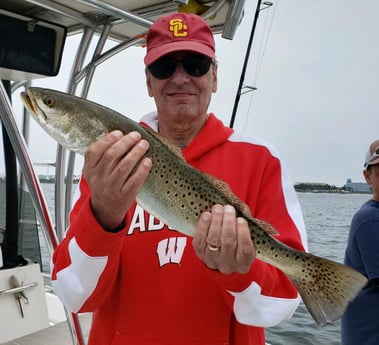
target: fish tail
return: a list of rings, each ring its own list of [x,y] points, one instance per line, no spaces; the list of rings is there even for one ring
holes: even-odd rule
[[[296,275],[291,274],[291,279],[296,286],[308,310],[314,319],[320,326],[324,326],[329,322],[334,321],[340,318],[344,312],[349,302],[352,301],[359,292],[367,283],[366,277],[351,268],[327,259],[321,258],[305,252],[305,256],[302,260],[303,265],[297,266],[300,268]]]

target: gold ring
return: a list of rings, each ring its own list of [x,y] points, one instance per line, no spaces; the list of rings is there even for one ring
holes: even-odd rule
[[[210,251],[215,252],[219,251],[220,249],[220,247],[216,247],[212,246],[209,244],[207,244],[207,247]]]

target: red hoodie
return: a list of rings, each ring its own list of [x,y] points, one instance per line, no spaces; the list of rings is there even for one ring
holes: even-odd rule
[[[80,194],[70,214],[70,224],[66,236],[54,253],[52,278],[54,290],[70,311],[77,312],[94,312],[89,341],[90,345],[265,345],[264,327],[269,327],[291,317],[299,302],[297,291],[285,275],[278,269],[256,258],[248,274],[235,274],[225,275],[207,268],[196,255],[191,244],[192,239],[166,226],[136,204],[126,213],[124,231],[112,233],[104,231],[95,218],[90,207],[90,191],[86,181],[82,178],[79,185]],[[249,206],[254,217],[267,221],[281,233],[278,239],[295,248],[303,250],[306,246],[306,236],[300,207],[293,188],[274,149],[261,141],[244,138],[236,134],[211,114],[201,131],[183,151],[183,155],[189,164],[228,183],[235,194]],[[149,114],[143,120],[144,124],[157,129],[156,114]]]

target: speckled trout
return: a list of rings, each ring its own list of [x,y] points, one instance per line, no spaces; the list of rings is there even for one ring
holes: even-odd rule
[[[323,325],[340,317],[349,303],[367,282],[366,278],[354,270],[336,262],[294,249],[273,238],[277,231],[267,223],[252,216],[248,207],[229,189],[228,185],[189,166],[181,155],[180,150],[157,133],[108,108],[81,98],[53,90],[32,87],[21,95],[23,102],[43,129],[61,145],[70,150],[83,154],[88,145],[113,130],[120,129],[124,134],[136,130],[149,142],[150,147],[146,155],[152,159],[153,165],[149,175],[137,197],[137,202],[147,211],[172,228],[193,237],[200,214],[211,209],[214,204],[233,205],[238,215],[245,218],[249,225],[257,257],[283,271],[296,286],[308,310],[318,324]]]

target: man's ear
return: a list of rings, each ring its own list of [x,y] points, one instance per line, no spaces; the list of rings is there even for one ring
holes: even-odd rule
[[[214,94],[217,90],[217,69],[218,67],[216,63],[213,65],[212,72],[213,81],[212,86],[212,91]]]
[[[367,184],[371,185],[371,175],[369,170],[365,169],[364,168],[363,173],[364,177],[367,183]]]
[[[151,84],[151,75],[146,66],[145,70],[146,86],[147,86],[148,94],[151,97],[153,97],[153,94]]]

